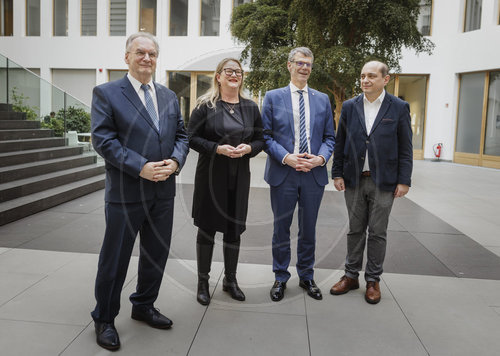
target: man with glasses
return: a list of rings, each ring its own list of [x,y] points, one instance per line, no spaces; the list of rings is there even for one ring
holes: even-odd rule
[[[287,65],[291,78],[289,86],[267,92],[263,102],[262,117],[268,156],[265,171],[265,180],[270,186],[271,203],[274,216],[274,230],[272,239],[273,271],[275,275],[275,282],[270,291],[271,300],[279,301],[283,298],[287,282],[291,275],[288,270],[291,257],[290,244],[290,229],[295,208],[298,202],[298,221],[299,229],[297,245],[297,271],[299,278],[299,286],[306,290],[309,296],[319,300],[323,298],[321,292],[314,281],[315,243],[315,233],[317,217],[325,186],[328,182],[326,164],[332,153],[335,142],[332,109],[327,95],[308,87],[307,82],[312,71],[313,54],[309,48],[299,47],[292,50],[289,54]]]
[[[140,230],[140,251],[136,290],[130,297],[133,306],[131,317],[156,328],[169,329],[173,322],[152,305],[157,299],[169,250],[172,230],[175,188],[175,177],[184,163],[188,152],[188,142],[176,95],[169,89],[151,80],[155,70],[159,47],[155,37],[148,33],[140,32],[130,36],[126,43],[125,61],[129,68],[128,74],[122,79],[95,87],[93,93],[91,117],[92,142],[96,150],[106,161],[105,213],[106,227],[102,248],[100,253],[95,287],[96,307],[91,314],[95,323],[96,341],[102,347],[109,350],[117,350],[121,345],[114,322],[120,308],[120,295],[125,279],[136,235]]]

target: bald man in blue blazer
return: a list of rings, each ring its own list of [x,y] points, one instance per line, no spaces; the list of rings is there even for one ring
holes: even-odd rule
[[[125,279],[136,235],[140,231],[140,251],[136,291],[129,297],[132,304],[132,318],[146,323],[154,328],[169,329],[173,322],[157,310],[153,304],[157,299],[169,251],[172,230],[175,188],[175,176],[184,164],[188,150],[188,141],[175,93],[152,80],[159,51],[158,43],[151,34],[140,32],[129,37],[126,44],[125,60],[130,70],[124,78],[95,87],[93,93],[91,119],[92,142],[97,152],[104,158],[106,170],[105,209],[106,229],[99,260],[95,288],[96,305],[92,315],[95,323],[96,341],[100,346],[109,350],[117,350],[121,345],[114,323],[120,308],[120,295]]]
[[[328,174],[325,166],[332,153],[335,141],[334,136],[333,116],[329,99],[327,95],[308,87],[307,82],[312,70],[313,53],[307,47],[297,47],[290,52],[287,65],[291,78],[289,86],[267,92],[263,103],[262,118],[268,156],[265,169],[265,180],[270,185],[271,203],[274,216],[274,229],[272,241],[273,267],[275,282],[270,291],[271,301],[278,301],[283,299],[287,281],[290,277],[288,270],[291,257],[290,244],[290,228],[297,203],[299,231],[297,246],[297,262],[296,266],[299,277],[299,286],[305,289],[308,295],[316,299],[322,299],[321,291],[314,282],[314,273],[316,230],[317,217],[325,186],[328,182]]]

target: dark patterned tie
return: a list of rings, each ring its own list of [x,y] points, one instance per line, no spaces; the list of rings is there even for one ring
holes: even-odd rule
[[[305,107],[303,95],[304,90],[298,90],[299,96],[299,105],[300,119],[299,123],[300,129],[299,153],[307,153],[308,151],[307,137],[306,128],[305,111]]]
[[[150,87],[148,83],[147,85],[143,84],[142,83],[141,88],[144,92],[146,105],[146,108],[157,130],[159,131],[159,121],[154,105],[152,98],[149,92]]]

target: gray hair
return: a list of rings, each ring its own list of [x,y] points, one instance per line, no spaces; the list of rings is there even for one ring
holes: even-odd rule
[[[157,40],[155,36],[148,32],[138,32],[129,36],[126,42],[126,52],[129,52],[130,47],[132,43],[135,39],[143,37],[148,39],[152,41],[154,43],[157,54],[158,56],[159,52],[159,45]]]
[[[294,57],[297,53],[300,53],[306,57],[311,57],[313,62],[314,60],[314,56],[312,52],[309,48],[305,47],[296,47],[290,51],[288,58],[288,61],[291,62],[293,61]]]

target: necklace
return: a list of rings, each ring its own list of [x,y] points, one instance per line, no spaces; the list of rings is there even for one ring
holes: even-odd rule
[[[234,114],[235,110],[234,112],[234,107],[235,107],[237,103],[232,104],[232,105],[224,101],[223,102],[226,106],[226,107],[230,113],[230,114]]]

